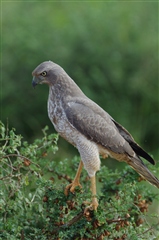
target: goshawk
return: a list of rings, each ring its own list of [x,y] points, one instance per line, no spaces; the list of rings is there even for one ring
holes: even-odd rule
[[[159,181],[148,169],[141,159],[140,156],[148,160],[151,164],[155,164],[154,159],[138,145],[128,131],[111,117],[110,115],[94,102],[87,97],[63,69],[63,68],[51,61],[46,61],[37,66],[32,73],[33,77],[32,85],[35,87],[36,85],[45,83],[49,86],[48,109],[48,115],[56,130],[61,136],[78,149],[81,159],[75,178],[72,183],[67,186],[64,193],[67,195],[69,191],[73,192],[76,186],[81,186],[79,182],[81,171],[83,166],[87,171],[91,181],[92,200],[91,209],[96,210],[98,206],[98,202],[96,196],[96,187],[95,174],[100,168],[100,155],[104,158],[109,156],[118,160],[119,161],[124,161],[130,165],[137,172],[152,184],[159,188]]]

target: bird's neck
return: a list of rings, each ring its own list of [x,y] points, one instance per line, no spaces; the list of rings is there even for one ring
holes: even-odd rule
[[[49,98],[50,100],[55,102],[60,100],[65,101],[74,97],[79,97],[84,95],[84,94],[81,90],[72,79],[68,76],[67,78],[63,79],[63,81],[56,82],[54,85],[50,85],[49,90]]]

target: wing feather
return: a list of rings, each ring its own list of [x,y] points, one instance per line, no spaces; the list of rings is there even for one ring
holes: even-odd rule
[[[100,115],[100,108],[98,108],[97,109],[97,105],[91,106],[79,101],[78,102],[70,101],[69,101],[65,107],[65,113],[68,120],[72,125],[74,127],[81,133],[87,137],[88,139],[93,141],[99,144],[109,150],[113,151],[113,152],[122,154],[123,153],[128,153],[131,157],[134,153],[131,147],[130,146],[120,134],[115,125],[108,115],[103,116],[103,112],[102,111]]]
[[[137,155],[138,155],[144,158],[152,164],[154,165],[155,163],[154,159],[143,149],[136,143],[131,135],[124,127],[114,120],[113,121],[117,127],[120,133],[126,141],[128,141],[130,145]]]

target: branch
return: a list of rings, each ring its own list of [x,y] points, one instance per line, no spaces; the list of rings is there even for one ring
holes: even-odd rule
[[[78,221],[82,218],[83,215],[84,217],[84,212],[83,211],[81,212],[70,220],[70,221],[62,226],[63,227],[68,227],[72,225]]]
[[[155,226],[156,228],[159,224],[159,222],[157,223],[153,226],[150,227],[145,231],[141,234],[136,235],[138,236],[138,237],[143,235],[144,234],[145,234],[150,231],[153,231]],[[155,233],[153,232],[154,235],[157,235]],[[158,236],[156,236],[156,237],[157,237]]]
[[[16,154],[10,154],[0,157],[0,159],[12,157],[17,157],[21,158],[30,162],[39,168],[40,168],[40,166],[32,161],[28,158],[24,156]]]

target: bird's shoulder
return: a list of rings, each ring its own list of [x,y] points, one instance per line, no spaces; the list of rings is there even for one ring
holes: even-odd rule
[[[65,113],[68,120],[70,124],[86,137],[88,139],[104,147],[109,150],[111,150],[114,152],[118,153],[131,152],[129,153],[133,155],[132,150],[125,140],[120,134],[117,128],[111,118],[112,117],[91,100],[86,98],[85,99],[75,98],[77,99],[72,99],[68,101],[65,107]]]
[[[103,122],[103,121],[107,123],[108,125],[113,127],[116,128],[116,126],[112,120],[112,117],[103,109],[97,104],[93,101],[85,96],[84,98],[83,96],[81,97],[71,98],[66,101],[65,108],[68,114],[70,112],[77,117],[83,118],[90,118],[90,117],[98,119]]]

